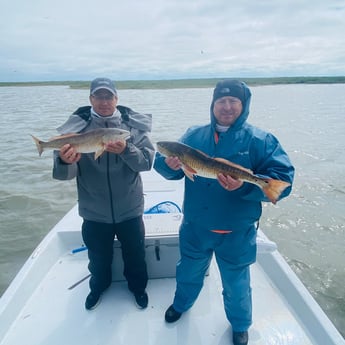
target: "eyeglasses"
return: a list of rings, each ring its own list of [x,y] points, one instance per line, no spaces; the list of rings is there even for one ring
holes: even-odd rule
[[[105,101],[109,102],[113,100],[114,100],[115,95],[114,97],[114,95],[92,95],[93,98],[97,101]]]

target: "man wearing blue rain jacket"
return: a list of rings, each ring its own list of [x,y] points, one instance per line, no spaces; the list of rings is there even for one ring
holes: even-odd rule
[[[181,258],[177,265],[176,276],[177,285],[173,303],[165,313],[165,322],[175,322],[181,317],[182,313],[192,307],[202,288],[204,277],[214,252],[222,279],[224,306],[227,318],[232,326],[234,345],[248,344],[248,330],[252,322],[252,303],[249,266],[256,261],[256,245],[257,225],[262,212],[262,202],[269,201],[263,192],[258,186],[240,181],[224,175],[218,175],[218,180],[196,176],[193,181],[185,177],[185,190],[183,210],[184,218],[180,230],[180,248]],[[216,84],[210,109],[210,124],[189,128],[179,141],[201,151],[212,157],[223,158],[251,170],[260,177],[277,179],[293,184],[294,169],[287,154],[275,136],[251,125],[247,121],[251,97],[251,92],[245,83],[237,80],[227,79]],[[154,169],[167,179],[180,179],[185,176],[182,165],[177,157],[165,157],[157,152],[154,164]],[[288,196],[291,191],[291,185],[282,192],[279,199]]]

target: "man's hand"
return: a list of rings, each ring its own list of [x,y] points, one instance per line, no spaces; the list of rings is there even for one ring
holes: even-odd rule
[[[233,178],[230,176],[222,174],[218,174],[217,177],[218,180],[222,187],[229,191],[232,191],[237,189],[241,187],[243,183],[244,182]]]
[[[182,164],[178,157],[167,157],[165,160],[165,162],[171,169],[175,170],[179,170],[182,166]]]
[[[76,163],[76,162],[80,160],[81,156],[81,153],[76,152],[75,148],[70,145],[71,144],[65,144],[60,150],[59,155],[62,161],[68,164]]]
[[[121,154],[125,149],[127,144],[125,140],[116,140],[118,141],[111,142],[106,145],[105,148],[106,151],[117,154]]]

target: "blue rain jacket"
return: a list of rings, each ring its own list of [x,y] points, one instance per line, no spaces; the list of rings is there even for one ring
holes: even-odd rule
[[[194,148],[202,151],[211,157],[221,157],[251,170],[258,176],[282,180],[292,184],[294,176],[294,168],[288,156],[275,136],[252,125],[247,122],[251,97],[250,89],[244,83],[246,99],[241,115],[227,131],[219,134],[219,141],[215,142],[215,129],[216,121],[213,111],[213,102],[210,108],[210,123],[206,125],[190,127],[180,139],[180,141]],[[229,192],[222,187],[217,180],[196,176],[194,182],[185,177],[185,189],[183,210],[185,222],[201,224],[203,229],[214,230],[230,230],[234,232],[244,232],[254,228],[262,213],[262,201],[269,201],[262,191],[258,186],[248,183],[243,183],[242,187],[234,191]],[[164,162],[165,158],[157,151],[154,166],[155,170],[168,179],[180,179],[184,177],[182,169],[177,171],[170,169]],[[291,186],[284,190],[280,199],[290,194]]]

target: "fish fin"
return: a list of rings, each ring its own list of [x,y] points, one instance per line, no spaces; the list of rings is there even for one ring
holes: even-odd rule
[[[232,167],[236,168],[249,173],[252,174],[254,173],[249,169],[245,168],[242,166],[234,163],[228,160],[223,158],[217,158],[219,157],[215,158],[214,159],[214,160],[225,164]]]
[[[285,189],[291,185],[290,183],[284,181],[272,179],[266,179],[267,185],[262,188],[264,193],[273,204],[276,204],[281,194]]]
[[[205,157],[210,158],[211,158],[211,157],[202,151],[198,149],[193,149]]]
[[[196,172],[194,169],[187,165],[183,165],[182,168],[182,169],[187,177],[192,181],[194,182],[194,175],[197,174],[197,170]]]
[[[105,146],[103,146],[103,147],[95,152],[94,158],[95,160],[101,156],[105,150]]]
[[[39,155],[40,156],[41,156],[43,152],[43,148],[41,144],[43,142],[36,137],[30,134],[34,141],[36,145]]]

